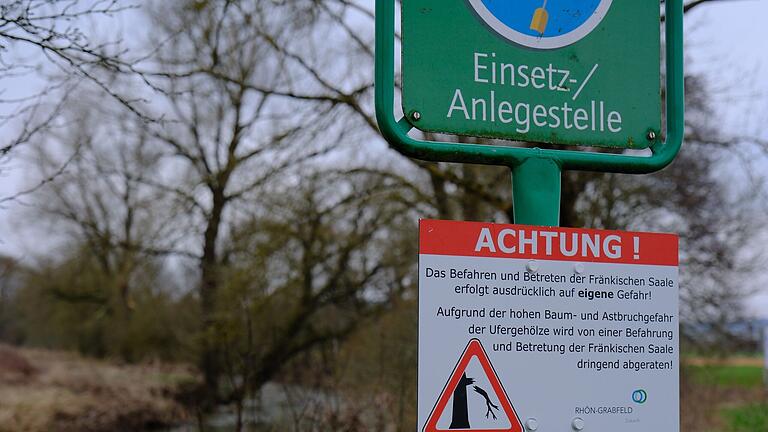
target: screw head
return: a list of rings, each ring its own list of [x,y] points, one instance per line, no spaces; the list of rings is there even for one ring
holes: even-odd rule
[[[529,272],[534,273],[538,272],[539,268],[539,263],[535,260],[531,260],[527,262],[526,268]]]
[[[656,135],[655,131],[649,131],[647,135],[648,140],[652,141],[656,139],[657,135]]]
[[[584,264],[582,263],[576,263],[574,266],[574,272],[577,274],[583,274],[585,270]]]
[[[572,428],[576,431],[580,431],[584,429],[585,427],[585,423],[583,419],[579,417],[577,417],[573,419],[572,424]]]
[[[421,116],[420,112],[416,111],[414,111],[411,115],[412,119],[416,121],[420,120]]]
[[[537,430],[538,428],[538,423],[536,419],[534,418],[530,418],[526,420],[525,425],[525,426],[527,430],[532,432]]]

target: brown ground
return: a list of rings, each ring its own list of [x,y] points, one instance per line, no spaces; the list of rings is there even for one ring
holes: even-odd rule
[[[703,357],[687,357],[681,360],[684,364],[694,366],[747,366],[764,367],[764,360],[760,357],[731,357],[725,358]]]
[[[34,349],[21,349],[0,345],[0,432],[36,432],[40,431],[79,432],[105,432],[140,431],[178,423],[188,418],[188,413],[174,398],[182,386],[194,382],[194,376],[190,371],[178,366],[156,365],[126,366],[82,358],[74,354]]]

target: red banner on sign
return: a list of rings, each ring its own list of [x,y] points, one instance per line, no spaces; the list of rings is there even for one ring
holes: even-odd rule
[[[420,254],[490,257],[611,263],[677,266],[679,262],[678,251],[678,236],[673,234],[566,228],[435,220],[420,220]]]

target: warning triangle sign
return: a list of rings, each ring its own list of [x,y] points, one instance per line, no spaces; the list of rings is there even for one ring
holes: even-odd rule
[[[475,338],[470,340],[448,380],[423,428],[423,432],[438,432],[459,430],[477,432],[523,432],[523,427],[480,341]],[[476,427],[472,426],[473,420],[467,408],[467,389],[478,377],[467,377],[467,369],[471,362],[477,362],[480,366],[481,373],[485,375],[483,382],[489,383],[490,388],[484,389],[476,385],[472,388],[476,394],[485,399],[486,410],[485,418],[492,414],[494,421],[497,417],[494,411],[501,410],[506,416],[509,422],[499,426],[490,426],[488,421],[481,421]],[[449,408],[451,420],[450,426],[440,425],[448,404],[453,399],[453,405]],[[481,412],[479,419],[483,417]]]

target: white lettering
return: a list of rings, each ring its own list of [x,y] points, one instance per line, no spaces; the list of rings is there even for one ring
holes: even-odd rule
[[[505,237],[510,236],[515,237],[516,234],[514,230],[510,229],[504,229],[499,232],[498,239],[498,245],[500,250],[505,253],[515,253],[516,249],[515,245],[507,247],[505,243]]]
[[[495,245],[494,245],[490,230],[489,228],[482,228],[477,242],[475,248],[475,252],[480,252],[484,248],[488,248],[489,252],[495,253],[496,251]]]
[[[488,83],[488,79],[479,77],[480,70],[485,70],[489,67],[479,64],[479,59],[482,57],[488,57],[487,54],[478,53],[474,53],[474,81],[478,83]]]
[[[621,243],[621,238],[616,235],[608,235],[603,242],[603,249],[605,254],[607,258],[617,259],[621,257],[622,250]]]
[[[451,118],[454,110],[455,109],[463,111],[466,120],[470,119],[468,110],[464,101],[462,93],[460,89],[456,89],[451,105],[447,115],[448,118]]]

